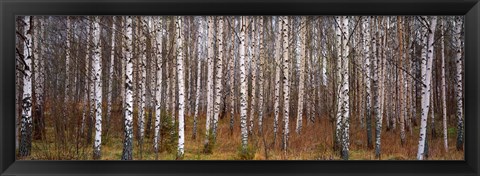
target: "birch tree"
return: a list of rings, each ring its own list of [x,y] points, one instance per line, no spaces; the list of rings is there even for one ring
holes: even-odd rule
[[[178,144],[177,159],[183,158],[184,152],[184,130],[185,126],[184,122],[185,114],[185,85],[184,74],[185,76],[184,67],[184,60],[183,45],[182,22],[183,18],[182,16],[178,16],[176,20],[176,33],[177,61],[177,72],[178,80],[179,94],[178,105],[179,109],[178,116],[178,127],[179,125],[178,133],[179,137],[178,138]]]
[[[126,20],[126,36],[125,34],[126,48],[126,77],[125,84],[126,82],[125,91],[126,95],[125,102],[125,132],[123,149],[122,156],[122,160],[132,160],[133,150],[133,89],[133,60],[132,49],[133,43],[132,36],[133,38],[132,27],[132,17],[127,15]]]
[[[216,77],[215,92],[215,100],[214,109],[213,130],[213,138],[216,139],[217,133],[218,120],[220,115],[220,103],[222,95],[221,96],[222,84],[222,78],[223,70],[222,72],[223,66],[223,16],[219,16],[217,17],[218,25],[217,32],[218,52],[216,64],[216,72],[215,79]]]
[[[22,106],[21,129],[20,127],[21,132],[19,152],[19,156],[24,157],[31,155],[32,138],[31,133],[32,135],[32,118],[31,114],[32,114],[31,110],[32,104],[32,79],[31,81],[32,73],[31,69],[32,67],[32,43],[33,45],[32,36],[32,32],[33,32],[31,24],[32,18],[31,16],[25,16],[23,19],[24,27],[24,31],[22,31],[24,43],[23,54],[24,67],[23,70],[23,87]]]
[[[93,38],[94,44],[93,72],[94,74],[94,80],[95,97],[94,95],[95,103],[95,137],[93,157],[95,159],[100,159],[101,155],[101,150],[102,118],[102,83],[101,79],[102,69],[101,55],[100,36],[100,20],[98,16],[94,18]]]
[[[256,103],[256,73],[257,68],[256,61],[256,56],[255,52],[256,48],[257,37],[255,25],[255,17],[251,17],[251,18],[249,26],[251,26],[251,36],[249,37],[251,44],[249,45],[250,49],[249,48],[250,53],[249,57],[251,69],[251,95],[249,121],[249,134],[252,134],[254,125],[254,115]],[[247,44],[248,46],[248,41]]]
[[[422,59],[422,80],[424,85],[422,87],[422,114],[420,130],[419,147],[418,146],[417,159],[419,160],[423,160],[425,148],[426,131],[427,125],[428,112],[430,105],[431,81],[433,57],[433,51],[434,47],[433,46],[435,30],[436,29],[437,17],[432,15],[431,22],[426,26],[430,29],[426,29],[428,33],[427,55],[427,57]]]
[[[448,146],[447,119],[447,113],[446,96],[446,92],[445,73],[445,53],[444,28],[445,18],[442,18],[441,21],[441,28],[440,26],[441,34],[441,83],[441,90],[442,104],[443,130],[443,134],[444,146],[445,152],[448,152]]]
[[[304,92],[305,62],[305,48],[306,34],[306,30],[304,26],[306,22],[306,16],[301,16],[300,28],[300,34],[299,38],[300,38],[297,42],[297,48],[299,48],[299,52],[297,54],[297,60],[300,60],[300,71],[299,86],[298,105],[297,114],[296,129],[296,133],[299,134],[302,127],[303,110],[304,100]]]
[[[204,50],[203,44],[205,43],[204,32],[203,25],[204,27],[203,17],[196,17],[197,21],[198,21],[199,25],[197,33],[198,35],[197,44],[197,79],[196,96],[195,107],[195,111],[193,129],[192,136],[194,140],[196,138],[197,128],[197,120],[199,115],[199,111],[200,105],[199,107],[200,102],[201,84],[201,77],[202,79],[201,72],[201,62],[200,60],[201,56],[204,56],[202,51]]]
[[[245,59],[245,41],[246,17],[242,16],[241,19],[241,24],[240,41],[239,52],[240,56],[239,60],[240,72],[240,115],[242,146],[242,152],[245,153],[248,147],[248,141],[247,120],[247,89],[246,80]]]
[[[288,28],[289,20],[287,16],[283,16],[282,19],[283,31],[282,35],[283,49],[283,74],[284,72],[283,80],[283,84],[284,106],[284,121],[283,142],[283,146],[282,148],[286,155],[288,142],[289,132],[289,92],[290,85],[289,80],[289,64],[290,66],[289,59],[289,51],[288,53],[289,46],[288,41],[289,43],[289,30]]]
[[[214,45],[213,35],[214,29],[214,20],[212,16],[208,16],[207,18],[208,26],[208,43],[207,48],[208,46],[207,57],[208,70],[207,77],[207,106],[206,127],[206,132],[205,142],[204,144],[207,149],[210,143],[209,140],[210,134],[212,117],[213,103],[213,80],[213,69],[214,71],[213,65],[214,53],[213,49]]]
[[[403,44],[403,40],[402,17],[398,16],[397,17],[397,31],[399,46],[399,52],[398,50],[399,58],[398,65],[403,68]],[[399,118],[400,116],[400,133],[401,145],[403,146],[405,143],[405,121],[404,117],[400,112]],[[399,106],[400,104],[400,110],[402,110],[404,109],[403,98],[403,86],[400,85],[399,88],[399,94],[400,100]],[[403,78],[403,73],[398,74],[399,80],[398,82],[403,83],[404,83]]]
[[[276,25],[278,32],[276,33],[275,42],[275,57],[274,55],[275,61],[275,89],[274,116],[274,122],[273,126],[274,130],[274,136],[273,140],[275,144],[276,141],[276,136],[278,128],[278,120],[280,112],[280,65],[282,61],[282,58],[280,54],[281,46],[282,31],[283,26],[281,25],[281,21],[280,17],[277,17],[278,21],[277,19]]]
[[[455,44],[454,45],[456,49],[455,60],[456,71],[455,73],[456,81],[455,90],[456,105],[457,127],[457,138],[456,149],[459,150],[463,150],[463,137],[463,125],[464,127],[463,118],[463,100],[462,102],[463,94],[462,71],[462,45],[461,36],[463,24],[463,20],[461,16],[457,16],[456,18],[455,16],[455,27],[454,40]]]
[[[264,70],[264,63],[265,55],[264,57],[265,52],[263,46],[264,35],[263,16],[260,16],[259,19],[259,29],[258,27],[259,32],[258,32],[260,36],[259,37],[259,87],[259,100],[258,121],[258,130],[262,135],[263,127],[263,123],[262,125],[263,120],[264,106]]]
[[[371,135],[371,121],[372,117],[371,102],[371,85],[372,79],[371,66],[370,57],[372,56],[371,53],[370,49],[372,40],[371,41],[370,32],[370,25],[371,17],[369,16],[362,19],[364,19],[364,20],[362,24],[363,25],[364,49],[365,65],[366,71],[365,75],[366,79],[365,78],[366,98],[366,115],[367,137],[367,147],[369,148],[373,148],[372,140]]]
[[[237,18],[235,17],[230,18],[234,21],[233,24],[235,28],[235,29],[231,28],[231,45],[230,52],[231,58],[229,61],[229,70],[230,78],[229,76],[230,94],[229,92],[230,100],[230,133],[233,134],[234,121],[235,115],[235,85],[234,87],[235,81],[235,57],[234,50],[236,41],[235,39],[236,35],[236,31],[235,30],[237,25]]]
[[[155,48],[156,54],[155,52],[156,64],[156,86],[155,109],[155,122],[154,143],[154,149],[158,159],[158,149],[159,151],[158,143],[160,140],[160,134],[161,114],[161,110],[162,88],[162,65],[163,61],[162,44],[162,33],[163,35],[162,21],[163,17],[159,17],[159,19],[158,20],[154,20],[155,38]]]

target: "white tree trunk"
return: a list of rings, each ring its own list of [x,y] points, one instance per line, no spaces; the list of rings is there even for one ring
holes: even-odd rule
[[[423,83],[422,92],[422,116],[420,130],[420,134],[419,145],[417,155],[417,160],[423,160],[425,148],[426,131],[427,125],[428,112],[430,105],[431,83],[432,70],[433,56],[433,52],[434,48],[433,46],[435,29],[436,29],[437,17],[432,15],[431,20],[429,25],[430,29],[428,31],[428,45],[425,47],[428,47],[427,52],[427,57],[422,60],[422,79]]]
[[[204,35],[204,30],[203,25],[204,27],[204,23],[203,21],[204,17],[197,17],[199,25],[197,33],[198,33],[197,48],[197,76],[196,85],[197,83],[196,92],[195,111],[194,118],[193,131],[192,136],[195,140],[196,136],[197,130],[197,120],[199,115],[199,111],[200,105],[199,107],[200,102],[201,84],[201,77],[202,79],[201,71],[202,67],[201,66],[201,59],[203,55],[205,39]]]
[[[94,20],[93,38],[94,44],[94,50],[93,71],[94,75],[95,105],[95,130],[94,153],[94,159],[100,159],[101,155],[101,144],[102,122],[102,81],[101,77],[102,71],[101,50],[100,41],[100,21],[99,17],[95,17]]]
[[[141,31],[139,31],[140,39],[140,49],[139,47],[140,53],[140,94],[139,115],[138,125],[139,131],[139,138],[138,140],[140,144],[140,150],[143,150],[143,145],[142,147],[143,142],[144,130],[144,123],[146,107],[146,71],[147,73],[146,66],[146,34],[145,30],[147,29],[147,25],[145,21],[144,20],[145,17],[140,17],[139,22],[140,27],[139,27]]]
[[[275,71],[276,69],[275,76],[275,96],[274,109],[275,107],[274,114],[274,140],[273,138],[274,144],[276,141],[276,137],[278,129],[278,120],[280,112],[280,73],[281,69],[280,65],[282,62],[282,58],[280,54],[281,46],[282,27],[284,27],[280,24],[282,23],[280,17],[277,17],[278,21],[277,19],[276,25],[278,32],[276,35],[275,40],[275,57],[274,55],[275,63]]]
[[[372,51],[373,73],[373,106],[375,117],[375,154],[376,158],[380,158],[381,152],[381,138],[382,120],[383,118],[381,113],[380,104],[381,99],[380,92],[380,84],[379,80],[380,72],[380,58],[378,58],[377,49],[377,44],[378,34],[373,34],[372,37]],[[376,30],[373,31],[378,31],[378,19],[374,19],[374,26]]]
[[[185,71],[184,73],[183,44],[183,36],[181,28],[182,28],[182,16],[177,17],[176,33],[177,60],[177,68],[178,84],[179,92],[178,109],[179,107],[178,115],[179,129],[178,134],[179,136],[178,141],[178,145],[177,158],[182,158],[184,154],[184,130],[185,126],[184,122],[185,106],[185,82],[184,77]]]
[[[127,27],[125,39],[126,43],[126,53],[125,57],[126,61],[126,77],[125,84],[126,82],[125,91],[126,95],[125,102],[125,133],[123,151],[122,156],[122,160],[132,160],[133,150],[133,89],[132,91],[133,85],[133,60],[132,49],[133,43],[132,39],[133,35],[132,30],[132,16],[128,16],[126,19],[126,27]]]
[[[455,28],[454,39],[456,51],[455,59],[456,67],[456,73],[455,71],[456,77],[456,86],[455,84],[456,90],[456,96],[455,94],[456,102],[456,115],[458,120],[457,123],[457,141],[456,146],[457,150],[463,150],[463,125],[464,127],[463,120],[463,103],[462,99],[463,97],[462,68],[462,47],[461,34],[462,30],[463,22],[462,16],[459,16],[455,17],[455,24],[456,22]]]
[[[264,57],[265,52],[263,46],[264,35],[263,30],[264,26],[263,25],[263,16],[259,16],[259,36],[260,34],[259,41],[259,54],[260,52],[259,59],[259,87],[259,95],[258,122],[258,130],[262,135],[263,131],[263,124],[262,126],[263,120],[263,114],[265,106],[264,105],[264,61]]]
[[[23,76],[23,87],[22,106],[21,129],[20,127],[21,133],[21,138],[19,151],[19,155],[22,157],[29,156],[31,153],[32,137],[31,139],[32,129],[32,114],[31,110],[32,104],[32,79],[31,81],[32,73],[32,54],[33,50],[32,45],[32,26],[30,26],[32,18],[31,16],[25,16],[23,20],[24,24],[25,24],[23,34],[25,36],[24,41],[23,59],[25,63]]]
[[[156,54],[155,53],[157,63],[156,64],[156,77],[157,81],[156,85],[155,110],[155,122],[154,143],[154,149],[158,157],[158,143],[160,140],[160,132],[161,114],[161,110],[162,88],[162,65],[163,61],[162,52],[162,32],[163,34],[162,21],[163,17],[159,17],[159,19],[154,21],[155,36],[155,40]]]
[[[216,77],[215,92],[215,100],[214,109],[213,130],[213,135],[215,139],[217,135],[218,118],[219,120],[220,112],[220,106],[221,100],[222,94],[221,96],[222,85],[223,63],[223,27],[223,16],[218,16],[217,18],[218,22],[217,35],[218,48],[218,52],[216,64],[216,72],[215,79]]]
[[[289,64],[290,66],[289,57],[289,51],[288,53],[289,47],[289,30],[288,28],[289,20],[287,16],[283,16],[282,18],[283,24],[283,31],[282,35],[283,35],[282,39],[283,45],[283,71],[284,75],[283,79],[283,83],[284,105],[284,121],[283,142],[283,149],[286,155],[288,142],[289,132],[289,96],[290,91],[289,88],[290,84],[289,83]]]
[[[371,55],[372,57],[370,49],[371,45],[370,28],[370,23],[371,19],[370,16],[364,18],[363,26],[364,42],[364,50],[365,64],[366,70],[365,77],[366,99],[366,113],[367,135],[367,145],[369,148],[372,146],[371,135],[371,121],[372,115],[371,104],[371,83],[373,79],[373,76],[371,72],[371,63],[370,59]]]
[[[213,69],[214,53],[213,49],[214,45],[214,39],[213,41],[214,30],[214,17],[210,16],[207,17],[208,27],[208,43],[207,48],[208,46],[207,57],[208,70],[207,77],[207,107],[206,126],[206,130],[205,146],[209,146],[209,140],[211,127],[213,104],[213,73],[214,67]]]
[[[239,50],[240,58],[239,62],[240,70],[240,84],[241,82],[240,89],[240,116],[241,125],[242,147],[242,152],[246,152],[246,151],[248,147],[248,141],[247,120],[247,91],[245,63],[245,41],[246,17],[242,16],[241,23],[242,27],[241,28],[240,38],[241,38]]]
[[[349,31],[349,20],[347,16],[343,16],[342,23],[342,58],[343,78],[341,94],[343,94],[343,109],[342,124],[343,128],[342,141],[342,158],[346,160],[350,157],[348,155],[349,151],[349,114],[350,116],[349,107],[349,101],[350,103],[349,96],[349,61],[348,57],[349,49],[348,43]]]
[[[250,104],[249,125],[249,134],[251,135],[253,131],[254,123],[254,115],[256,104],[256,72],[257,68],[256,59],[256,48],[257,36],[255,26],[256,25],[255,21],[255,17],[251,17],[250,23],[251,29],[251,35],[249,38],[251,43],[249,51],[250,51],[250,55],[249,57],[251,69],[251,99]]]
[[[306,16],[301,16],[300,29],[301,27],[300,31],[299,38],[297,42],[297,48],[300,48],[298,53],[297,54],[297,60],[300,60],[300,68],[299,72],[300,76],[299,80],[298,101],[297,117],[296,126],[296,133],[299,134],[302,127],[303,112],[304,98],[304,94],[305,74],[305,48],[306,34],[306,30],[304,26],[306,22]]]
[[[442,107],[443,127],[443,134],[444,146],[445,152],[448,152],[448,133],[447,128],[448,130],[447,123],[447,113],[446,96],[446,92],[445,73],[445,55],[444,30],[445,26],[444,25],[445,20],[443,17],[441,20],[441,84],[442,89],[441,87]]]
[[[342,56],[342,31],[341,33],[342,27],[342,17],[340,16],[336,16],[335,19],[336,24],[335,27],[335,42],[337,58],[337,77],[339,83],[341,83],[336,86],[338,86],[337,95],[337,113],[336,117],[335,140],[336,147],[339,147],[341,144],[342,133],[343,127],[342,129],[343,109],[343,95],[342,91],[343,85],[342,86],[343,81]]]

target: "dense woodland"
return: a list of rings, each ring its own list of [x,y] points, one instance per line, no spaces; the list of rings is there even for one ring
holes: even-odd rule
[[[18,16],[16,22],[16,69],[17,155],[19,159],[36,160],[166,160],[176,159],[197,160],[250,160],[295,160],[376,159],[411,160],[415,159],[464,160],[464,108],[463,104],[464,48],[463,17],[459,16],[136,16]]]

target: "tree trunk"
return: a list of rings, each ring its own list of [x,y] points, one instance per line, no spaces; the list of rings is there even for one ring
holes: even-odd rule
[[[278,120],[280,112],[280,69],[280,65],[282,62],[282,58],[280,54],[281,46],[281,38],[283,29],[283,26],[281,26],[281,21],[280,17],[277,17],[278,21],[277,19],[276,25],[278,32],[276,35],[275,40],[275,54],[274,59],[276,60],[275,63],[275,71],[276,69],[275,76],[275,96],[274,109],[275,107],[274,114],[274,125],[273,123],[274,129],[274,135],[273,140],[275,145],[276,141],[276,137],[278,128]]]
[[[32,32],[33,32],[31,24],[32,18],[31,16],[25,16],[23,20],[24,25],[24,29],[23,34],[25,36],[24,40],[23,59],[24,63],[23,76],[23,89],[22,104],[21,131],[21,137],[19,151],[19,157],[25,157],[31,155],[32,137],[32,122],[31,109],[32,103],[31,99],[32,91],[32,79],[31,81],[32,73],[31,69],[32,67]]]
[[[445,20],[443,17],[441,20],[441,81],[442,89],[441,87],[442,107],[443,127],[443,134],[444,146],[445,152],[448,152],[448,137],[447,128],[448,130],[447,123],[447,113],[446,96],[446,92],[445,73],[445,55],[444,30],[445,26],[444,25]]]
[[[301,130],[302,126],[303,113],[304,97],[305,71],[305,51],[306,31],[305,26],[304,28],[306,21],[306,16],[301,16],[300,28],[300,38],[297,42],[297,48],[299,47],[298,45],[300,45],[299,53],[297,55],[297,60],[300,60],[300,72],[298,96],[298,105],[297,114],[296,129],[296,133],[299,134]]]
[[[205,148],[208,148],[209,144],[210,133],[212,129],[211,124],[213,116],[212,117],[213,105],[213,93],[214,95],[213,88],[213,84],[214,82],[213,75],[214,67],[213,69],[214,63],[214,50],[213,52],[215,41],[214,43],[213,37],[214,33],[214,17],[210,16],[207,17],[208,27],[208,37],[207,35],[208,40],[207,63],[208,63],[207,84],[207,106],[206,127],[206,136],[204,146],[205,144]]]
[[[283,83],[284,105],[284,119],[283,140],[283,145],[282,149],[284,150],[286,156],[287,151],[289,132],[289,108],[290,110],[289,100],[290,96],[289,95],[290,92],[289,87],[290,86],[289,79],[289,67],[290,63],[289,58],[289,30],[288,28],[289,20],[287,16],[283,16],[282,18],[283,28],[282,38],[283,46],[283,71],[284,75],[283,79]]]
[[[126,57],[125,55],[126,63],[126,77],[125,84],[126,82],[125,91],[126,95],[125,102],[125,132],[123,149],[122,156],[122,160],[132,160],[133,150],[133,89],[132,91],[133,85],[133,60],[132,49],[133,43],[132,36],[133,38],[132,27],[132,16],[128,16],[126,19],[126,27],[127,27],[125,39],[126,39]]]
[[[242,147],[242,153],[244,154],[247,152],[248,144],[247,118],[247,91],[245,63],[245,41],[246,17],[242,16],[241,23],[242,27],[241,28],[240,38],[241,41],[239,50],[240,56],[239,64],[240,66],[240,84],[241,82],[240,91],[240,113],[241,125]]]
[[[184,152],[184,130],[185,126],[184,122],[185,106],[185,85],[184,74],[185,74],[184,70],[183,47],[183,43],[182,24],[183,17],[179,16],[176,20],[177,21],[176,30],[176,38],[177,44],[176,42],[177,52],[177,66],[178,86],[179,90],[178,111],[178,127],[179,129],[178,134],[179,132],[178,144],[177,159],[179,159],[183,158]]]
[[[455,94],[456,102],[456,115],[458,120],[457,123],[457,138],[456,149],[459,150],[463,150],[464,141],[463,130],[464,123],[463,122],[463,103],[462,99],[463,97],[462,68],[462,46],[461,35],[463,24],[463,20],[461,16],[457,16],[456,18],[455,16],[455,24],[456,22],[455,28],[454,39],[456,51],[455,60],[456,70],[455,75],[456,73],[456,86],[455,84],[456,90],[456,96]]]
[[[216,64],[216,73],[215,78],[216,76],[215,93],[214,116],[213,123],[213,138],[216,139],[217,133],[218,120],[220,115],[220,103],[222,95],[221,96],[222,84],[222,78],[223,70],[222,72],[223,66],[223,16],[218,16],[217,18],[218,22],[217,35],[218,48],[218,52]]]
[[[155,43],[156,51],[155,55],[156,61],[156,85],[155,110],[155,120],[154,143],[154,148],[156,156],[157,159],[158,157],[158,149],[159,151],[158,143],[160,140],[160,134],[161,114],[161,110],[162,88],[162,70],[163,64],[162,66],[163,61],[162,44],[163,34],[162,21],[163,17],[159,17],[159,19],[158,20],[154,20],[155,36]]]
[[[423,84],[422,89],[422,115],[420,131],[419,146],[417,154],[417,160],[423,160],[425,150],[426,132],[427,124],[428,112],[430,105],[431,81],[432,70],[433,56],[433,49],[434,51],[433,43],[435,30],[437,21],[437,17],[433,16],[429,25],[430,29],[423,29],[425,34],[424,40],[426,40],[427,34],[427,30],[428,30],[428,44],[424,47],[428,47],[426,57],[422,59],[422,80]]]
[[[107,103],[106,129],[105,130],[107,134],[109,129],[111,116],[112,106],[112,97],[113,85],[112,87],[113,80],[113,76],[114,72],[113,71],[114,67],[115,49],[115,32],[116,28],[115,24],[116,18],[114,15],[112,18],[112,28],[111,51],[111,56],[109,68],[109,77],[108,84],[107,101],[108,105]]]
[[[93,156],[94,159],[100,159],[101,155],[101,145],[102,123],[102,82],[101,78],[102,70],[101,54],[100,37],[100,32],[101,30],[100,25],[100,21],[99,17],[95,17],[94,20],[93,38],[94,44],[94,58],[93,63],[94,83],[95,97],[94,95],[95,103],[95,138]]]

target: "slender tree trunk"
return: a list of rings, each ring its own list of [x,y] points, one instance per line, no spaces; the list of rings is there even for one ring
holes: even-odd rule
[[[280,54],[281,46],[281,39],[283,28],[282,24],[281,26],[282,21],[279,16],[278,19],[276,23],[276,25],[278,32],[276,35],[275,40],[275,54],[274,59],[276,60],[275,63],[275,71],[276,69],[275,76],[275,96],[274,109],[275,107],[274,114],[274,125],[273,123],[274,129],[274,135],[273,140],[275,145],[276,141],[276,137],[278,128],[278,120],[280,112],[280,73],[281,69],[280,65],[282,62],[282,58]]]
[[[158,158],[158,149],[159,151],[158,143],[160,140],[160,134],[161,114],[161,110],[162,88],[162,70],[163,64],[162,66],[163,61],[162,44],[163,35],[162,22],[163,17],[159,17],[159,19],[154,21],[155,37],[155,43],[156,51],[155,55],[156,61],[156,86],[155,109],[155,121],[154,144],[154,149],[156,154],[156,158]]]
[[[303,110],[304,101],[304,97],[305,71],[305,48],[306,34],[306,30],[304,26],[306,22],[306,16],[301,16],[300,28],[300,38],[298,42],[297,40],[297,48],[299,44],[300,45],[300,49],[298,54],[297,55],[297,60],[300,60],[300,73],[299,84],[298,107],[297,112],[296,129],[296,133],[299,134],[301,130],[302,126]]]
[[[207,107],[206,128],[206,136],[204,146],[205,144],[205,148],[208,148],[210,135],[211,129],[211,122],[213,117],[212,113],[213,107],[213,93],[214,95],[213,88],[213,73],[214,53],[213,48],[215,43],[213,39],[214,31],[214,20],[212,16],[208,16],[207,18],[208,26],[208,37],[207,35],[208,40],[207,63],[208,63],[207,84]]]
[[[373,71],[373,106],[375,117],[375,125],[376,123],[375,132],[375,157],[380,159],[381,155],[381,142],[382,118],[381,114],[380,103],[381,99],[380,92],[380,84],[379,79],[380,73],[379,75],[380,69],[379,63],[380,63],[377,52],[377,46],[378,32],[375,32],[377,33],[372,35],[372,49]],[[375,17],[374,22],[374,31],[378,31],[378,17]]]
[[[231,47],[230,52],[231,58],[229,61],[229,71],[230,78],[229,76],[230,94],[230,133],[232,136],[234,127],[235,111],[235,84],[234,86],[235,80],[235,68],[234,59],[235,61],[234,47],[236,42],[235,37],[236,34],[234,29],[231,28]],[[234,28],[236,26],[237,20],[235,16],[232,17],[233,24]]]
[[[423,83],[422,92],[422,115],[420,131],[419,148],[418,147],[417,158],[419,160],[423,160],[425,149],[426,134],[427,122],[428,112],[430,105],[431,81],[432,70],[433,56],[433,51],[434,49],[433,44],[434,36],[437,20],[437,16],[432,16],[431,21],[429,25],[429,29],[423,29],[428,31],[428,44],[426,47],[428,47],[427,52],[427,57],[422,59],[422,79]],[[424,39],[425,41],[427,39],[425,36]]]
[[[264,35],[263,30],[264,26],[263,25],[263,16],[259,16],[259,20],[258,22],[259,26],[258,30],[259,30],[259,58],[259,93],[258,114],[258,130],[260,134],[263,134],[263,114],[265,110],[264,101],[264,73],[265,69],[264,68],[264,57],[265,52],[263,46]]]
[[[114,72],[113,71],[114,67],[115,49],[115,32],[116,28],[115,24],[116,18],[114,15],[112,18],[112,32],[111,51],[111,56],[109,68],[109,77],[108,84],[107,101],[108,105],[107,103],[106,129],[105,130],[107,134],[109,129],[111,116],[112,106],[112,97],[113,85],[112,87],[113,80],[113,76]]]
[[[204,32],[204,30],[203,25],[204,27],[203,17],[197,17],[199,25],[197,33],[198,33],[197,46],[197,81],[196,96],[195,107],[195,111],[193,129],[192,138],[196,140],[197,128],[197,123],[200,111],[200,105],[199,107],[200,102],[201,84],[201,80],[202,76],[201,71],[201,56],[203,56],[203,43],[205,43]]]
[[[179,159],[183,158],[184,152],[184,130],[185,126],[184,122],[185,106],[185,86],[184,73],[185,75],[184,68],[184,63],[183,43],[182,24],[183,18],[182,16],[178,16],[176,20],[176,38],[177,44],[176,42],[177,52],[177,74],[178,78],[179,96],[178,104],[179,110],[178,114],[179,129],[178,134],[179,132],[178,144],[177,159]]]
[[[33,129],[34,127],[33,136],[34,139],[45,139],[45,128],[43,111],[44,100],[43,102],[44,92],[44,65],[43,46],[40,41],[45,37],[41,34],[44,34],[44,23],[42,17],[34,17],[34,24],[36,25],[36,29],[34,29],[34,38],[33,42],[34,51],[33,49],[34,63],[34,69],[33,74],[34,74],[35,102],[35,109],[33,119]]]
[[[282,36],[283,48],[283,71],[284,75],[283,80],[284,108],[284,118],[283,141],[283,145],[282,149],[284,150],[286,156],[288,144],[289,130],[289,111],[290,107],[289,102],[290,95],[289,97],[290,89],[289,91],[290,86],[289,77],[289,67],[290,63],[289,58],[289,30],[288,28],[289,20],[287,16],[283,16],[282,18],[283,30]]]
[[[100,21],[99,17],[95,17],[94,20],[93,38],[94,44],[94,51],[93,70],[94,76],[95,98],[95,138],[93,156],[94,159],[100,159],[101,155],[101,150],[102,118],[102,79],[101,81],[102,73],[101,51],[100,40],[100,32],[101,30],[100,25]]]
[[[132,30],[132,17],[128,16],[126,19],[126,27],[127,27],[125,39],[126,39],[126,57],[125,55],[126,63],[126,77],[125,84],[126,82],[125,91],[126,95],[125,104],[125,133],[124,142],[122,156],[122,160],[132,160],[133,150],[133,89],[132,91],[133,85],[133,60],[132,49],[133,43],[132,39],[133,35]]]
[[[458,121],[457,122],[457,138],[456,149],[459,150],[463,150],[464,141],[463,138],[463,125],[464,127],[463,120],[463,100],[462,102],[463,94],[462,71],[462,46],[461,35],[463,23],[462,15],[457,17],[455,17],[455,24],[456,22],[455,28],[454,39],[456,51],[455,60],[456,72],[456,86],[455,84],[456,90],[456,98],[456,113]]]
[[[371,41],[370,32],[370,28],[371,30],[370,24],[371,18],[369,15],[368,17],[364,17],[363,27],[364,47],[365,64],[366,70],[365,76],[366,102],[366,117],[367,147],[371,149],[372,147],[373,149],[371,126],[372,115],[371,104],[371,85],[373,74],[372,76],[371,70],[371,66],[370,57],[373,56],[371,53],[370,49],[372,40]]]
[[[448,152],[448,137],[447,128],[448,130],[447,123],[447,113],[446,96],[446,92],[445,73],[445,49],[444,44],[445,46],[444,39],[444,30],[445,26],[444,25],[445,20],[443,17],[441,20],[441,81],[442,87],[441,91],[442,103],[442,107],[443,127],[443,134],[444,146],[445,152]]]
[[[398,54],[399,60],[398,64],[402,69],[403,67],[403,59],[403,33],[402,24],[403,18],[399,16],[397,16],[397,31],[399,46],[399,52],[398,50],[399,56]],[[399,114],[398,114],[400,122],[399,121],[400,129],[400,137],[402,146],[405,145],[405,119],[402,112],[401,114],[399,110]],[[400,110],[404,110],[403,97],[403,88],[402,84],[404,83],[403,76],[403,71],[399,74],[398,74],[400,86],[398,86],[399,88],[399,106]]]
[[[223,66],[223,16],[218,16],[217,18],[218,22],[217,35],[218,48],[218,52],[216,64],[216,72],[215,79],[216,77],[215,94],[214,114],[213,125],[213,138],[216,139],[217,133],[218,120],[220,115],[220,103],[222,95],[221,96],[222,84],[222,78],[223,70],[222,72]]]
[[[25,36],[24,40],[23,59],[24,63],[23,76],[23,87],[22,106],[21,129],[20,127],[21,133],[21,137],[19,151],[19,157],[25,157],[31,155],[32,137],[32,120],[31,111],[32,103],[31,99],[32,91],[32,79],[31,81],[32,73],[31,69],[32,67],[32,50],[33,52],[32,43],[32,32],[33,32],[31,24],[32,18],[31,16],[25,16],[23,20],[24,25],[24,29],[23,34]]]
[[[242,147],[242,151],[245,155],[246,151],[247,153],[248,143],[247,118],[247,91],[245,63],[245,41],[246,17],[242,16],[241,23],[242,27],[241,28],[240,38],[241,41],[239,50],[240,56],[239,64],[240,68],[240,84],[241,82],[240,89],[240,113],[241,125]]]

